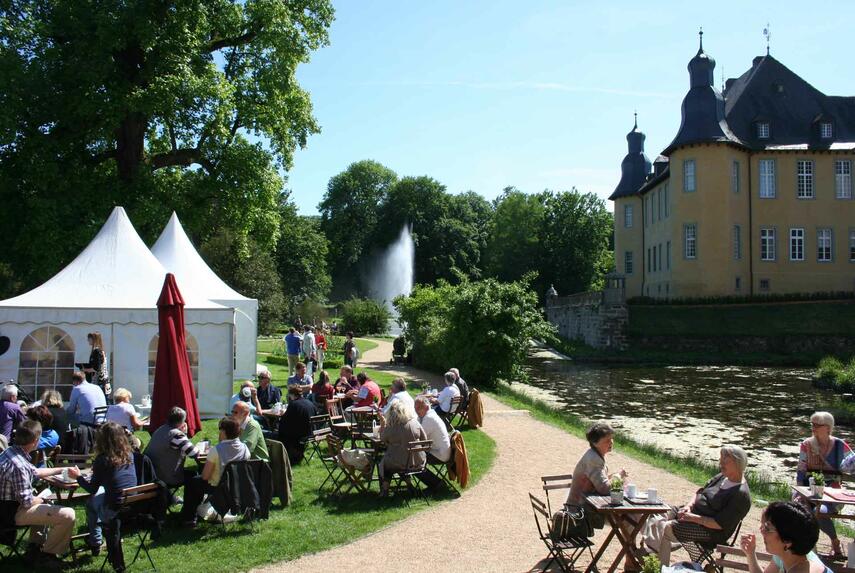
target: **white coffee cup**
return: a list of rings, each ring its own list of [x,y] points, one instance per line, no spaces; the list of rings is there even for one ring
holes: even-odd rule
[[[658,493],[656,488],[649,488],[647,492],[648,502],[651,503],[658,503]]]
[[[69,472],[68,468],[63,468],[62,471],[61,475],[63,480],[66,481],[70,481],[69,476]]]
[[[634,484],[628,484],[626,488],[626,496],[630,498],[635,498],[637,494],[637,486]]]

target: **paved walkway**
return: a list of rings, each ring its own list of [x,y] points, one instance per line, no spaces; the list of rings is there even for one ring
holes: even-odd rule
[[[434,505],[408,518],[344,546],[265,567],[262,571],[303,572],[307,571],[450,572],[537,572],[547,551],[537,537],[528,495],[530,491],[543,498],[539,476],[571,472],[576,462],[588,447],[586,442],[532,418],[527,411],[514,410],[485,395],[485,424],[483,430],[497,442],[497,454],[493,468],[457,500]],[[607,459],[611,471],[625,468],[639,488],[655,487],[669,503],[685,503],[697,488],[686,480],[614,452]],[[440,377],[410,368],[390,365],[391,342],[381,341],[378,347],[366,353],[359,366],[400,374],[406,378],[440,384]],[[760,510],[754,507],[744,525],[743,531],[758,531]],[[617,552],[616,541],[600,563],[602,572]],[[602,529],[594,540],[598,546],[606,534]],[[686,558],[681,550],[674,555],[674,559]]]

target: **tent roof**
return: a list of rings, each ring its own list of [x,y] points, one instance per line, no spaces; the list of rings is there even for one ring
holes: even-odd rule
[[[178,219],[177,215],[174,211],[166,226],[151,250],[153,254],[164,267],[175,275],[179,285],[184,285],[200,295],[212,300],[251,300],[232,289],[210,269],[194,247]]]
[[[71,263],[49,280],[35,289],[13,298],[0,302],[0,307],[57,308],[140,309],[154,308],[162,288],[166,270],[148,249],[135,230],[122,207],[116,207],[94,239]],[[179,278],[178,284],[185,299],[187,308],[224,308],[182,284]]]

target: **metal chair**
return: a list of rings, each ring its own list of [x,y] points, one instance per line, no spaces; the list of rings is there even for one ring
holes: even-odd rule
[[[19,526],[15,524],[15,515],[19,505],[17,501],[0,501],[0,548],[6,549],[0,549],[0,564],[4,563],[8,560],[15,556],[23,558],[20,547],[29,529],[29,526]]]
[[[321,457],[322,463],[329,474],[318,488],[319,495],[323,494],[325,486],[330,483],[331,487],[328,493],[333,496],[346,494],[354,488],[363,493],[367,493],[367,489],[353,469],[340,463],[340,454],[343,448],[343,441],[337,436],[330,434],[326,438],[330,455]]]
[[[680,541],[683,547],[689,555],[692,561],[706,567],[710,567],[719,573],[723,573],[723,569],[717,562],[715,556],[715,552],[718,545],[722,545],[732,547],[736,546],[739,536],[742,522],[741,520],[726,544],[717,544],[714,542],[707,543],[698,541]]]
[[[552,518],[545,503],[530,493],[529,495],[539,537],[548,550],[548,560],[541,570],[547,571],[552,563],[556,562],[564,573],[572,571],[576,562],[587,548],[593,561],[593,554],[591,548],[594,544],[588,537],[571,537],[559,540],[554,540],[550,533],[552,529]]]
[[[548,493],[551,491],[563,489],[570,489],[572,481],[572,474],[562,474],[560,475],[550,475],[541,477],[542,483],[542,488],[545,493],[547,502],[547,507],[550,515],[552,515],[553,511],[551,507],[551,501]]]
[[[463,427],[463,425],[468,423],[468,410],[467,408],[472,391],[471,388],[464,400],[461,395],[461,399],[456,409],[450,417],[450,423],[454,428],[459,429]]]
[[[331,398],[326,401],[325,405],[330,421],[330,428],[339,435],[349,435],[352,424],[346,421],[340,398]]]
[[[151,534],[150,523],[154,520],[144,519],[148,516],[145,510],[147,505],[143,502],[155,499],[159,494],[159,486],[156,482],[122,489],[117,507],[118,512],[116,517],[108,523],[104,524],[105,530],[118,527],[119,531],[115,532],[121,539],[128,530],[121,531],[123,527],[131,523],[135,524],[134,533],[139,541],[139,545],[132,561],[127,567],[133,565],[138,559],[140,554],[144,552],[153,570],[157,570],[148,549],[147,542]],[[110,546],[108,542],[108,554],[105,558],[100,570],[103,571],[108,561],[112,556],[114,567],[117,559],[124,561],[124,556],[110,555]],[[121,551],[121,542],[112,550]]]
[[[416,440],[408,443],[407,453],[408,455],[407,466],[404,470],[391,471],[389,476],[390,486],[390,491],[406,492],[410,495],[404,498],[406,504],[409,506],[409,498],[416,494],[428,505],[431,505],[419,484],[422,483],[418,476],[425,470],[425,466],[421,465],[416,465],[416,461],[418,454],[422,453],[426,455],[430,450],[432,442],[429,440]]]

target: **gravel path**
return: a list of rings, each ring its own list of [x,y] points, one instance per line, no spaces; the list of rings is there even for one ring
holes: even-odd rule
[[[307,571],[460,572],[509,572],[540,571],[547,550],[538,539],[527,493],[532,492],[543,499],[543,492],[539,491],[541,475],[569,473],[587,448],[586,442],[532,418],[525,410],[514,410],[485,395],[485,424],[483,428],[497,443],[497,455],[492,469],[473,487],[456,500],[434,505],[386,528],[342,546],[287,562],[270,565],[258,571],[303,572]],[[688,481],[614,452],[607,457],[611,471],[625,468],[639,488],[655,487],[669,503],[685,503],[697,488]],[[411,380],[427,381],[433,385],[440,385],[440,377],[410,368],[390,366],[391,342],[380,341],[378,347],[366,353],[358,366],[397,373]],[[743,525],[743,531],[758,532],[760,509],[754,507]],[[604,572],[617,551],[616,540],[599,564]],[[607,533],[601,529],[594,540],[598,546]],[[674,560],[687,557],[680,551],[674,554]],[[583,556],[578,565],[588,565]]]

